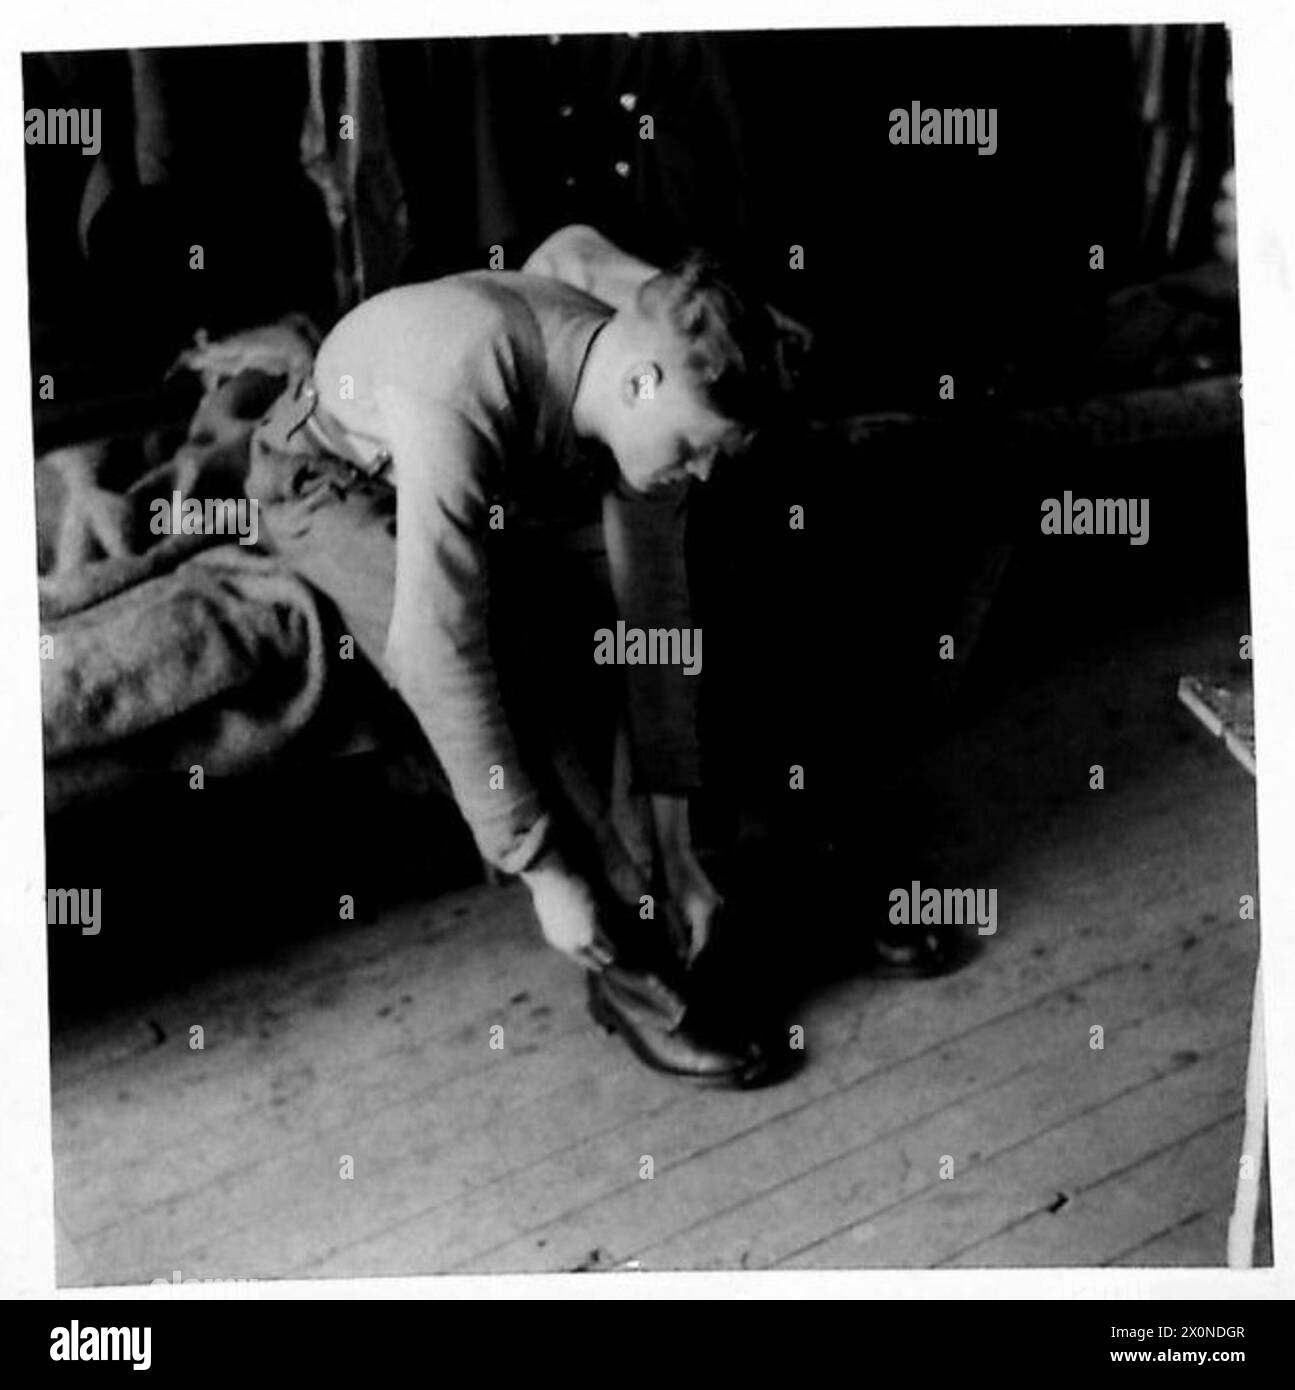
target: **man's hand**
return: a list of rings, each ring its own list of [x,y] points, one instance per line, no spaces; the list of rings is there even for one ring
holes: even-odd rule
[[[686,798],[654,794],[652,805],[662,868],[671,902],[683,919],[688,932],[687,957],[689,963],[695,960],[709,940],[714,916],[724,900],[698,862],[692,847]]]
[[[601,970],[612,963],[613,952],[599,925],[597,903],[587,882],[569,869],[556,853],[550,852],[534,866],[520,875],[532,893],[533,905],[545,939],[555,948],[586,969]]]
[[[684,851],[663,855],[663,866],[670,899],[686,923],[689,935],[687,959],[690,964],[696,959],[709,940],[714,916],[724,901],[689,848]]]

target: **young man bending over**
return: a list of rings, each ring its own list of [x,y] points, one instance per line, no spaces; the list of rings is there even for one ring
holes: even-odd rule
[[[485,861],[526,881],[545,939],[590,972],[591,1005],[599,1021],[620,1031],[649,1065],[698,1080],[749,1085],[768,1078],[768,1060],[751,1040],[710,1031],[687,996],[686,978],[637,955],[631,936],[663,929],[664,912],[647,921],[608,891],[595,859],[582,855],[561,802],[580,777],[548,779],[541,731],[529,730],[503,673],[517,671],[504,647],[518,629],[501,630],[506,568],[527,587],[525,537],[580,495],[600,503],[607,572],[617,611],[628,627],[688,630],[690,621],[682,529],[687,488],[747,445],[779,388],[777,326],[767,308],[744,298],[712,264],[697,255],[662,273],[621,254],[589,229],[570,228],[544,243],[523,272],[477,271],[381,293],[342,318],[317,353],[306,413],[291,428],[369,475],[394,482],[396,507],[394,595],[379,661],[423,727]],[[624,667],[637,786],[649,794],[659,873],[676,919],[685,922],[693,957],[705,942],[720,898],[692,852],[687,796],[699,784],[695,677],[680,666],[638,665]],[[531,690],[563,690],[564,673],[546,660],[520,672]],[[593,667],[596,635],[590,627],[574,646]],[[528,577],[541,589],[545,578],[538,564]]]

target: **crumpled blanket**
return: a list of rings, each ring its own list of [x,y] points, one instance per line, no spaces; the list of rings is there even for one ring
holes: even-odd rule
[[[300,331],[275,327],[212,348],[202,342],[178,364],[201,374],[207,390],[182,443],[162,458],[155,438],[119,439],[60,449],[36,461],[39,589],[42,638],[41,662],[47,813],[160,772],[188,773],[195,764],[214,777],[248,771],[280,752],[307,729],[323,700],[327,671],[326,614],[315,591],[259,545],[244,545],[232,534],[152,534],[154,498],[242,498],[251,431],[311,346]]]

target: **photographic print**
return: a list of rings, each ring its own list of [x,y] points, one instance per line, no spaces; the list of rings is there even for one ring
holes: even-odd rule
[[[617,1272],[1242,1267],[1272,1265],[1262,1045],[1251,590],[1242,418],[1232,35],[1223,23],[630,31],[345,39],[24,52],[22,90],[41,700],[56,1280],[64,1288],[207,1285],[235,1294],[286,1279]]]

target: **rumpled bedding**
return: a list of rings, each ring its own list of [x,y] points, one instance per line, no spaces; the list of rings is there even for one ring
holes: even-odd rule
[[[279,754],[301,737],[321,708],[327,677],[326,610],[316,592],[265,549],[228,534],[154,535],[149,526],[154,498],[242,498],[251,431],[294,370],[310,357],[311,343],[300,328],[275,326],[214,347],[201,343],[178,364],[199,373],[207,389],[184,440],[164,458],[148,437],[102,441],[52,451],[36,463],[40,620],[43,640],[41,666],[47,814],[162,772],[222,776],[249,771]]]

